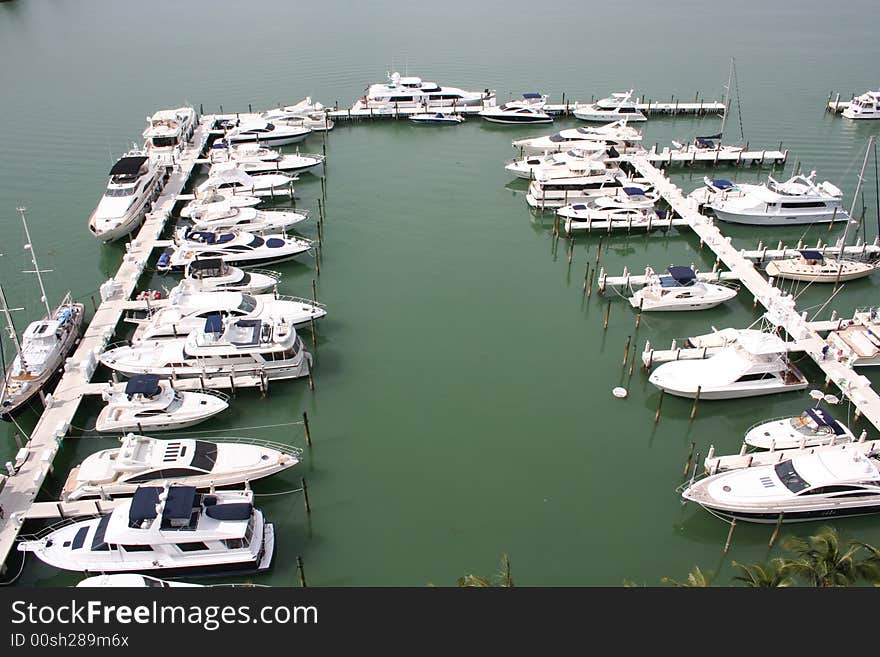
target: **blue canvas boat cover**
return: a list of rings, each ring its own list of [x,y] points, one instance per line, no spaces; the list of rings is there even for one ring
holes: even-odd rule
[[[724,190],[733,188],[735,186],[733,182],[725,179],[712,179],[712,185],[718,189]]]
[[[523,98],[530,99],[538,99],[542,98],[542,94],[538,93],[523,93]]]
[[[128,381],[125,388],[125,395],[143,394],[151,397],[159,392],[159,376],[155,375],[144,374],[132,376]]]
[[[824,259],[822,255],[819,251],[815,250],[800,250],[799,252],[804,259],[810,260],[814,260],[821,261]]]
[[[820,427],[829,427],[835,435],[844,435],[844,428],[831,416],[821,409],[815,408],[809,408],[804,412]]]
[[[223,325],[222,316],[219,314],[209,314],[206,319],[204,330],[205,333],[213,333],[218,334],[223,332]]]
[[[683,286],[692,284],[696,279],[696,274],[690,267],[684,266],[670,266],[667,270],[671,276],[673,278],[681,285]]]

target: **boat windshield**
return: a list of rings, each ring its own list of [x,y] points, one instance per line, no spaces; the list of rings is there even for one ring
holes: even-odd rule
[[[238,309],[246,313],[250,313],[254,311],[257,305],[256,299],[252,296],[248,294],[242,294],[242,298],[240,304],[238,305]]]
[[[791,460],[786,460],[774,466],[774,470],[781,481],[791,492],[796,494],[808,488],[809,484],[799,475],[795,469]]]
[[[135,187],[131,186],[130,187],[118,188],[110,188],[105,191],[105,196],[110,197],[123,197],[132,195],[135,191]]]
[[[154,148],[164,148],[177,146],[178,139],[175,135],[170,137],[153,137],[151,141]]]

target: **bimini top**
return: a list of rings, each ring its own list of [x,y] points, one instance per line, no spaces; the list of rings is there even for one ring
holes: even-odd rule
[[[524,93],[523,92],[522,97],[526,99],[539,99],[543,98],[543,94],[537,93],[531,92],[533,93]]]
[[[160,376],[146,374],[132,376],[128,381],[125,388],[125,394],[129,396],[137,394],[141,394],[150,397],[155,396],[160,390],[159,384]]]
[[[724,179],[712,179],[712,185],[719,190],[724,190],[731,189],[736,186],[734,183],[728,180]]]
[[[800,250],[799,252],[804,259],[811,260],[821,261],[824,259],[822,254],[816,250]]]
[[[190,270],[199,272],[206,271],[219,271],[223,269],[223,260],[220,258],[205,258],[203,259],[198,259],[194,260],[189,264]]]
[[[820,427],[827,427],[831,429],[835,435],[843,435],[845,432],[842,426],[831,416],[820,409],[816,408],[809,408],[804,412]]]
[[[120,159],[111,169],[109,175],[112,176],[133,176],[137,174],[143,165],[149,158],[145,156],[128,156]]]
[[[188,523],[193,510],[196,494],[196,487],[174,486],[167,489],[167,496],[162,507],[163,526],[167,520],[173,527],[183,522]],[[158,487],[138,487],[133,496],[129,510],[129,526],[134,527],[139,527],[143,521],[156,519],[158,511],[157,507],[160,503],[160,495],[165,494],[165,489]]]
[[[631,196],[645,196],[645,190],[641,188],[637,187],[623,187],[622,190],[626,195]]]
[[[684,286],[692,285],[696,279],[696,274],[690,267],[684,266],[669,266],[667,270],[677,285]]]

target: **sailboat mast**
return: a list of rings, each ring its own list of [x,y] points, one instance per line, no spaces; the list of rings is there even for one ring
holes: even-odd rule
[[[16,347],[19,356],[23,358],[22,349],[11,315],[11,310],[22,310],[20,309],[9,309],[7,301],[2,285],[0,285],[0,303],[2,303],[2,311],[5,315],[8,329],[12,339]]]
[[[855,207],[860,193],[864,175],[871,152],[875,137],[873,135],[869,137],[864,160],[860,172],[855,193],[854,194],[851,207],[844,232],[841,242],[840,253],[841,258],[844,254],[844,250],[849,229],[855,211]]]
[[[46,309],[46,317],[51,318],[51,310],[48,303],[47,296],[39,267],[35,255],[25,216],[25,207],[18,208],[24,228],[27,242],[24,248],[30,251],[31,259],[34,269],[32,272],[24,272],[27,273],[36,273],[41,293],[41,299]]]
[[[722,103],[724,104],[724,110],[722,116],[722,122],[719,134],[723,135],[726,124],[727,115],[730,109],[730,94],[733,72],[733,58],[731,58],[729,69],[729,75],[727,85],[725,88],[725,93],[722,99]]]

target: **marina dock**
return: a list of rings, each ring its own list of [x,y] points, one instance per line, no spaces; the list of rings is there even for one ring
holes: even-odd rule
[[[671,149],[667,147],[658,151],[656,145],[643,156],[651,163],[658,166],[668,166],[672,165],[693,166],[699,164],[713,166],[723,165],[732,166],[749,166],[780,165],[785,163],[788,157],[788,150],[777,149],[773,150],[749,150],[748,144],[741,150],[735,150],[724,148],[719,144],[717,148],[695,148],[691,146],[687,146],[681,149]]]

